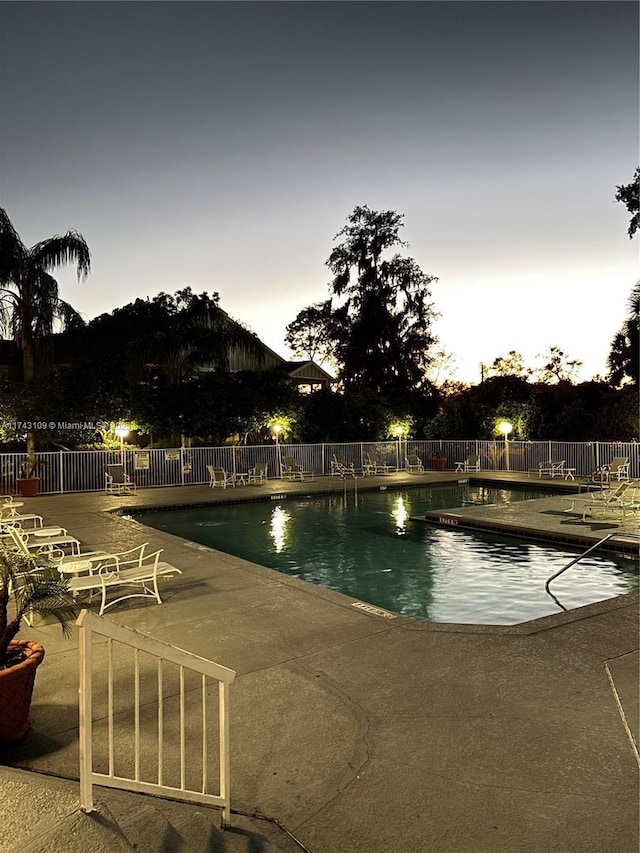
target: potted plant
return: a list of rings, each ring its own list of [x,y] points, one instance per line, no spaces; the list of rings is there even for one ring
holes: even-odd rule
[[[23,463],[21,470],[22,476],[16,479],[16,487],[20,495],[30,497],[38,494],[40,478],[37,476],[37,472],[46,465],[45,461],[37,458],[30,466],[28,462]]]
[[[444,471],[446,466],[447,458],[444,450],[440,449],[436,449],[431,452],[430,457],[432,466],[435,470]]]
[[[44,648],[37,642],[16,639],[23,619],[34,613],[54,616],[60,623],[66,637],[71,631],[69,620],[76,614],[76,606],[67,582],[59,573],[55,567],[26,555],[2,549],[0,553],[0,746],[11,744],[23,737],[29,728],[28,718],[36,671],[44,656]]]

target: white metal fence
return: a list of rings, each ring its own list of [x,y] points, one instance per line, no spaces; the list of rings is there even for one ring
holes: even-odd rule
[[[237,674],[232,670],[91,613],[83,609],[76,623],[80,630],[80,726],[79,731],[81,808],[88,812],[93,810],[93,784],[219,807],[222,807],[221,821],[223,825],[230,820],[229,728],[229,686]],[[209,792],[214,764],[218,769],[219,794]],[[92,634],[108,640],[93,647]],[[100,665],[92,667],[93,658],[100,656]],[[217,704],[212,695],[217,692]]]
[[[435,441],[401,441],[341,443],[249,446],[233,446],[113,451],[63,451],[37,454],[42,463],[38,472],[41,493],[100,491],[105,488],[105,472],[107,464],[122,463],[139,488],[208,483],[207,465],[219,466],[231,473],[243,473],[262,463],[268,464],[268,477],[273,479],[281,476],[280,462],[284,456],[291,456],[318,477],[329,473],[333,454],[338,453],[358,468],[362,467],[365,453],[375,451],[382,461],[403,469],[405,456],[416,453],[429,468],[428,459],[434,450],[444,450],[448,469],[455,469],[455,463],[475,454],[480,456],[482,470],[525,472],[537,470],[540,463],[550,459],[564,459],[568,468],[574,468],[577,476],[586,475],[617,457],[629,457],[630,477],[640,479],[640,442],[532,442],[508,441],[508,456],[505,442],[501,439],[495,441],[475,440]],[[25,454],[1,453],[0,458],[0,489],[4,495],[15,492],[15,481],[25,461]]]

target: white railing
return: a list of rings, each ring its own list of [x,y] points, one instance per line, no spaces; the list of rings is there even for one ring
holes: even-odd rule
[[[80,726],[79,731],[81,808],[88,813],[93,810],[93,784],[222,808],[221,815],[222,827],[230,821],[229,728],[229,686],[237,674],[232,670],[82,609],[76,623],[80,630]],[[209,792],[209,782],[216,757],[218,766],[219,794]],[[208,694],[213,688],[218,692],[217,727],[213,725],[213,704]],[[106,638],[108,643],[92,648],[93,634]],[[92,666],[93,654],[100,657],[99,676]]]
[[[473,454],[480,456],[482,470],[536,471],[540,463],[550,459],[565,459],[567,468],[575,469],[576,477],[587,475],[616,457],[623,456],[630,459],[630,478],[640,480],[640,442],[603,442],[509,441],[507,457],[504,440],[392,440],[372,442],[247,446],[229,446],[113,451],[60,451],[37,454],[41,462],[39,491],[46,494],[105,490],[105,469],[109,464],[122,463],[139,488],[184,485],[201,485],[209,482],[207,465],[222,467],[230,473],[245,473],[259,464],[268,464],[268,479],[280,478],[282,456],[291,456],[307,470],[318,476],[330,474],[333,453],[338,453],[361,469],[365,454],[374,451],[383,462],[403,469],[405,456],[415,453],[427,464],[432,450],[444,450],[448,469],[454,469],[455,463]],[[15,492],[15,480],[25,459],[25,454],[0,453],[0,493],[9,494]]]

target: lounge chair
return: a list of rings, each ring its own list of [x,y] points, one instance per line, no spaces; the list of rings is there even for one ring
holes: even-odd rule
[[[455,471],[466,472],[480,472],[480,456],[473,454],[468,456],[465,460],[455,463],[456,467]]]
[[[162,603],[158,588],[158,578],[183,573],[179,569],[159,559],[162,549],[153,553],[126,559],[124,555],[110,555],[100,562],[93,573],[75,577],[70,580],[69,585],[71,593],[100,591],[102,596],[99,615],[115,604],[130,598],[139,597],[155,599],[158,604]],[[135,588],[141,590],[121,595],[107,603],[107,590],[118,587]]]
[[[107,493],[118,494],[125,492],[135,491],[136,485],[125,471],[122,464],[107,465],[105,476],[106,481],[105,488]]]
[[[409,454],[405,459],[405,466],[406,470],[410,473],[414,473],[416,472],[420,473],[424,472],[424,467],[422,462],[420,458],[415,454]]]
[[[85,574],[93,574],[100,565],[110,560],[127,561],[141,560],[144,556],[145,550],[149,543],[145,543],[135,546],[123,552],[92,551],[79,553],[75,555],[53,554],[50,558],[60,573],[64,575],[78,576]]]
[[[340,477],[351,476],[356,477],[355,466],[353,462],[348,462],[342,454],[338,453],[334,453],[331,463],[331,470],[330,472],[331,476],[342,476]]]
[[[248,484],[256,483],[260,484],[266,482],[267,479],[268,463],[258,463],[248,474]]]
[[[80,554],[80,541],[67,533],[66,529],[57,527],[53,528],[50,536],[37,536],[32,533],[28,533],[17,525],[11,525],[6,527],[2,538],[14,545],[18,545],[18,538],[22,541],[21,552],[27,553],[31,556],[37,555],[48,556],[56,549],[61,550],[68,547],[74,555]],[[45,528],[37,532],[46,532]]]
[[[281,475],[283,479],[304,481],[305,480],[313,480],[314,476],[313,472],[304,469],[304,467],[293,458],[289,456],[285,456],[282,461],[281,466]]]
[[[210,477],[209,486],[210,488],[221,487],[226,489],[227,485],[235,486],[235,481],[233,475],[228,474],[224,468],[215,466],[207,465],[207,470]]]
[[[626,488],[619,487],[615,489],[610,490],[608,499],[598,499],[598,494],[591,495],[591,500],[587,499],[583,502],[583,510],[582,521],[586,521],[586,515],[592,516],[600,512],[606,515],[612,515],[621,511],[623,517],[629,512],[636,512],[640,511],[640,503],[637,496],[638,490],[636,487],[631,488],[630,483],[622,483]],[[608,494],[605,492],[600,494]]]
[[[578,495],[570,495],[561,497],[561,501],[566,502],[571,502],[571,506],[564,510],[566,512],[573,512],[577,503],[579,506],[586,505],[593,505],[600,504],[604,505],[609,501],[614,500],[622,496],[630,486],[630,482],[622,482],[615,487],[602,489],[595,492],[583,493],[579,491]]]
[[[18,523],[21,527],[26,522],[32,522],[32,526],[42,528],[43,526],[43,517],[33,513],[19,514],[15,511],[15,507],[13,512],[7,510],[4,505],[0,510],[0,524],[9,524]]]

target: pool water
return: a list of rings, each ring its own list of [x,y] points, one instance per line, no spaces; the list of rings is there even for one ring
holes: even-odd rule
[[[545,493],[467,485],[439,487],[342,495],[287,499],[184,510],[140,513],[135,516],[140,522],[347,595],[364,602],[422,621],[497,624],[514,624],[563,610],[544,590],[545,580],[581,552],[517,539],[455,529],[443,529],[409,519],[422,515],[426,509],[442,509],[474,504],[502,503],[543,497]],[[638,589],[637,563],[622,557],[589,555],[551,584],[552,592],[564,608],[571,609]]]

